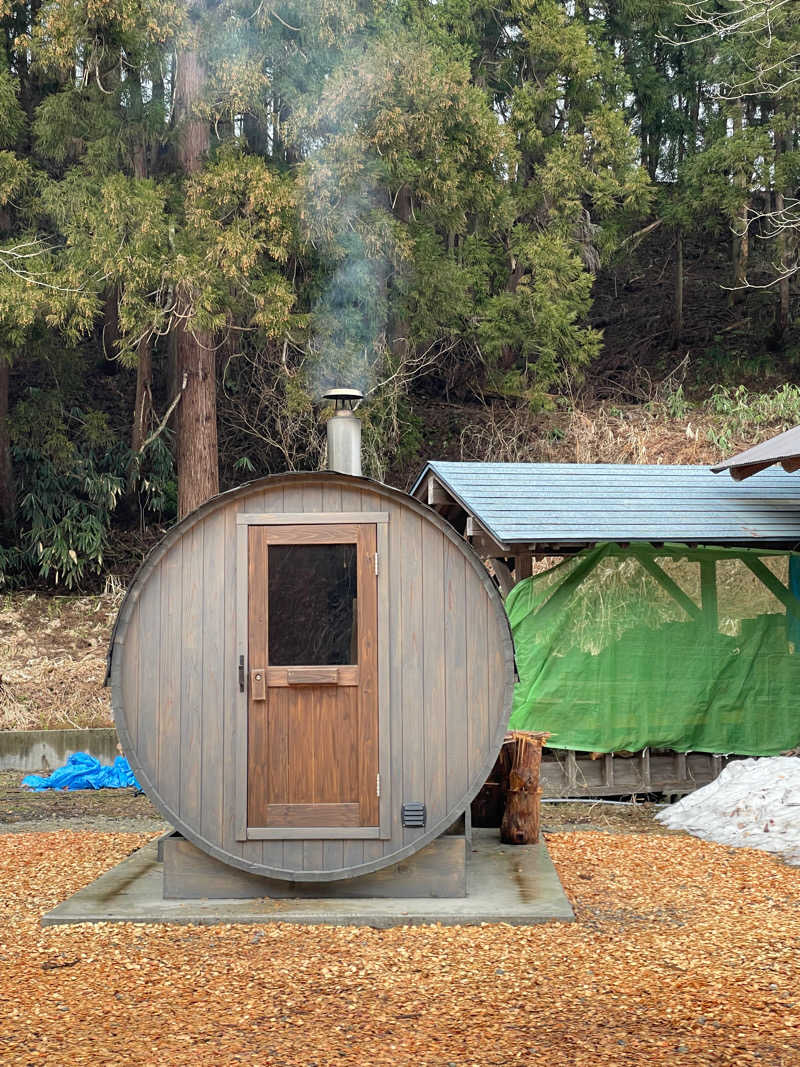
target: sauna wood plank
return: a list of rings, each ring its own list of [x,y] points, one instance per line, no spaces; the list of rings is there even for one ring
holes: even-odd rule
[[[491,728],[489,712],[488,668],[486,658],[489,602],[482,588],[474,583],[468,583],[466,596],[467,722],[468,780],[471,781],[482,765],[491,746]]]
[[[248,827],[247,832],[248,840],[259,841],[282,841],[286,846],[290,842],[301,842],[311,840],[349,840],[378,842],[380,832],[378,827],[342,826],[305,827],[301,828],[281,826],[271,827]]]
[[[504,689],[503,682],[508,677],[509,667],[513,670],[513,654],[510,648],[505,646],[502,639],[504,634],[500,626],[492,624],[493,605],[489,604],[488,617],[489,621],[486,659],[488,676],[490,681],[490,720],[493,724],[504,723],[491,747],[499,753],[502,742],[502,732],[507,726],[510,710],[505,714],[503,708]],[[512,657],[511,664],[506,664],[506,654]]]
[[[292,545],[342,543],[357,543],[360,524],[335,524],[327,523],[306,526],[302,525],[292,526],[276,526],[250,527],[264,529],[268,534],[268,543],[276,545]]]
[[[378,730],[378,681],[377,626],[378,622],[377,579],[374,569],[374,557],[377,550],[376,529],[371,525],[363,525],[358,528],[359,581],[358,598],[359,670],[357,735],[358,753],[358,793],[360,800],[362,825],[378,825],[379,810],[376,783],[379,769]]]
[[[280,828],[311,827],[333,827],[348,826],[355,827],[359,825],[359,807],[357,803],[291,803],[289,804],[270,804],[266,806],[266,818],[263,825]]]
[[[273,804],[287,801],[289,796],[288,776],[289,768],[289,694],[284,692],[270,694],[269,706],[264,705],[263,712],[268,721],[267,736],[267,750],[264,764],[267,802]],[[250,825],[266,825],[254,814],[250,821]]]
[[[403,603],[401,642],[402,684],[401,710],[403,729],[402,785],[394,800],[396,806],[409,802],[425,800],[425,741],[423,657],[422,546],[422,523],[419,516],[405,511],[401,523],[401,541],[402,547],[400,565],[402,580],[400,593]],[[423,829],[405,827],[402,831],[404,844],[409,844],[425,834]]]
[[[340,691],[321,688],[314,695],[314,802],[320,804],[359,800],[358,761],[358,711],[356,690],[350,688]]]
[[[267,553],[264,527],[253,526],[248,528],[248,673],[265,669],[267,651],[267,600],[266,593]],[[268,790],[269,746],[269,702],[258,699],[250,678],[248,701],[248,825],[267,825],[266,810]]]
[[[126,637],[126,654],[121,682],[125,704],[131,710],[127,722],[128,732],[134,749],[138,751],[139,727],[141,657],[140,652],[141,630],[141,606],[138,601],[132,614]]]
[[[310,513],[318,513],[322,512],[323,490],[322,484],[316,484],[305,487],[302,496],[302,505],[298,510],[305,514]]]
[[[394,512],[391,507],[386,514],[386,522],[377,523],[377,549],[380,555],[380,571],[378,579],[378,664],[379,766],[381,781],[381,796],[378,800],[379,818],[381,829],[379,840],[364,840],[362,862],[380,859],[384,852],[386,840],[391,837],[392,804],[392,775],[391,744],[392,721],[390,697],[391,644],[389,615],[390,611],[390,591],[391,569],[389,543],[389,526]],[[386,500],[373,492],[364,489],[357,497],[362,512],[373,513],[386,508]],[[343,500],[347,499],[344,489]]]
[[[140,637],[138,662],[139,688],[139,700],[137,752],[144,771],[153,783],[159,783],[158,768],[158,756],[160,729],[160,666],[161,644],[161,563],[152,573],[139,598]]]
[[[406,549],[403,540],[403,510],[393,507],[390,513],[388,558],[384,562],[388,576],[388,608],[389,644],[391,651],[388,676],[389,688],[389,731],[391,755],[390,787],[391,795],[390,824],[390,839],[384,844],[383,854],[387,855],[396,850],[403,841],[403,829],[401,823],[401,807],[404,785],[403,769],[406,761],[404,749],[402,640],[403,636],[403,557]]]
[[[344,515],[345,510],[342,505],[342,490],[340,485],[326,485],[323,486],[321,496],[321,503],[322,513],[333,513],[337,516],[336,521],[340,522],[361,521],[361,516],[357,513],[352,513],[346,516]],[[305,521],[310,521],[307,515]]]
[[[245,850],[247,789],[246,770],[247,766],[246,733],[247,712],[245,695],[240,694],[238,678],[239,655],[247,653],[246,612],[246,569],[243,575],[239,568],[240,536],[246,545],[245,534],[238,534],[235,518],[239,506],[234,503],[227,506],[223,511],[224,533],[224,552],[222,560],[225,576],[224,602],[221,606],[223,614],[223,662],[222,679],[223,691],[222,712],[223,722],[222,745],[222,802],[223,806],[222,841],[225,850],[236,857],[243,857]],[[244,606],[240,609],[240,599]]]
[[[357,840],[345,840],[343,843],[342,868],[351,868],[359,865],[364,862],[365,852],[365,843]],[[382,846],[381,842],[369,842],[366,844],[377,845],[379,850],[377,856],[382,855]],[[330,869],[326,864],[326,869]]]
[[[378,705],[379,739],[379,769],[382,786],[378,804],[381,837],[386,840],[391,834],[392,779],[391,736],[391,680],[390,675],[391,653],[390,630],[390,573],[389,532],[388,525],[377,525],[377,548],[382,565],[379,570],[378,584]],[[375,845],[369,848],[370,858],[378,858],[382,853],[381,846]]]
[[[226,583],[225,556],[225,512],[218,512],[211,516],[205,525],[202,573],[204,577],[203,598],[202,663],[203,667],[201,776],[202,780],[202,810],[201,827],[204,837],[219,840],[222,834],[223,810],[223,727],[225,623],[224,614]]]
[[[202,763],[203,743],[202,698],[204,682],[203,643],[203,564],[204,524],[198,524],[183,538],[182,569],[182,644],[180,698],[180,742],[181,746],[179,811],[182,818],[195,825],[202,822]]]
[[[268,500],[263,510],[267,511],[287,513],[298,513],[303,511],[303,491],[298,485],[289,483],[284,487],[279,507],[276,499],[271,505]],[[303,871],[303,843],[299,841],[293,841],[287,840],[282,844],[283,864],[286,869],[298,871]],[[288,790],[288,749],[283,757],[285,766],[287,770],[287,792]],[[287,709],[287,723],[286,728],[288,732],[288,706]]]
[[[250,687],[246,685],[247,694],[240,698],[244,708],[241,725],[240,749],[241,777],[240,789],[243,793],[241,835],[244,839],[247,835],[247,793],[249,785],[249,723],[247,714],[250,698]],[[256,843],[248,841],[242,847],[242,855],[250,861],[267,863],[271,866],[280,867],[283,859],[282,842]],[[248,586],[249,564],[247,560],[247,535],[244,539],[244,557],[242,581],[243,589],[240,598],[238,624],[244,628],[243,649],[246,655],[245,667],[254,666],[250,662],[248,626],[249,616],[249,591]],[[273,508],[280,510],[283,505],[283,487],[266,489],[248,496],[243,510],[246,516]],[[236,520],[238,524],[243,516],[239,513]],[[261,665],[266,662],[263,658]]]
[[[447,542],[445,548],[445,655],[447,663],[446,692],[446,716],[447,738],[446,769],[447,806],[454,804],[467,788],[468,759],[467,742],[466,671],[468,656],[466,644],[465,562],[463,554],[452,543]]]
[[[443,818],[446,812],[447,784],[446,780],[448,739],[446,714],[445,643],[445,546],[439,530],[426,524],[422,529],[423,619],[424,639],[422,651],[423,668],[425,734],[425,801],[430,822]]]
[[[262,856],[262,849],[246,844],[249,743],[249,728],[247,712],[249,697],[249,687],[245,684],[245,693],[240,693],[237,676],[234,682],[238,712],[236,719],[236,785],[241,797],[237,830],[237,835],[242,842],[241,849],[242,857],[256,863]],[[249,556],[248,535],[245,527],[240,534],[237,527],[236,579],[237,583],[235,625],[240,634],[236,660],[232,664],[238,676],[238,655],[245,655],[245,675],[249,666],[249,636],[248,632],[249,608],[248,578],[249,574]],[[265,491],[255,491],[247,496],[237,511],[237,519],[240,511],[247,513],[260,512],[266,508],[268,496],[272,496],[278,503],[282,500],[282,489],[277,489],[269,493]]]
[[[341,869],[343,865],[344,849],[344,842],[340,841],[323,841],[322,864],[322,868],[326,870],[334,870]]]
[[[160,702],[158,772],[161,794],[165,802],[174,813],[179,811],[180,774],[182,743],[180,734],[181,666],[183,628],[182,601],[182,573],[183,539],[174,545],[162,561],[161,603],[162,630],[159,663],[160,679],[159,690]]]
[[[304,842],[301,840],[294,840],[287,838],[284,842],[283,852],[284,856],[284,865],[287,870],[296,871],[304,871]]]
[[[289,804],[314,803],[314,784],[315,764],[309,757],[309,749],[313,750],[314,716],[309,700],[298,700],[296,692],[286,689],[287,709],[287,730],[289,739],[287,765],[287,791],[286,800]],[[278,690],[270,690],[270,697]]]
[[[320,840],[308,840],[303,843],[303,870],[308,871],[315,871],[323,869],[324,842]]]
[[[336,494],[342,493],[340,489],[324,487],[322,491],[323,505],[321,511],[304,511],[292,513],[280,513],[272,512],[239,514],[237,521],[241,525],[257,524],[276,525],[290,525],[328,523],[361,523],[366,522],[379,523],[388,522],[388,511],[367,512],[343,510],[331,502]]]

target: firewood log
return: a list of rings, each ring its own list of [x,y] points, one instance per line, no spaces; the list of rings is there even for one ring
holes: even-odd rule
[[[501,841],[511,844],[534,844],[538,841],[540,825],[540,804],[541,792],[539,780],[542,746],[549,734],[532,734],[515,730],[505,742],[512,750],[511,766],[509,771],[505,810],[501,826]]]

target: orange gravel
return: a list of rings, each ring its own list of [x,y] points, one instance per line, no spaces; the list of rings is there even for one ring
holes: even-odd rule
[[[39,928],[41,914],[144,842],[144,835],[59,832],[0,836],[0,1064],[11,1065],[153,1064],[354,1065],[578,1065],[743,1064],[800,1065],[800,871],[754,851],[734,851],[686,837],[573,833],[551,836],[548,843],[579,922],[526,928],[492,925],[475,928],[420,927],[389,930],[290,926],[188,927],[113,925]]]

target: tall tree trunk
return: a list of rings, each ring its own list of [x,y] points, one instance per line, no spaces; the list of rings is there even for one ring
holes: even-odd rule
[[[11,459],[9,428],[8,423],[9,397],[9,363],[4,355],[0,352],[0,535],[13,529],[16,511],[15,502],[15,491]]]
[[[193,328],[190,316],[196,294],[191,291],[191,279],[186,279],[176,298],[178,321],[175,331],[176,359],[181,396],[177,422],[178,514],[183,517],[219,491],[218,454],[216,408],[216,366],[214,340],[210,332]],[[177,151],[178,163],[188,176],[200,171],[211,143],[209,122],[197,113],[197,106],[204,93],[207,73],[198,43],[195,39],[176,56],[175,117],[178,128]]]
[[[677,226],[676,231],[675,289],[674,296],[674,310],[672,336],[673,344],[680,344],[684,327],[684,247],[682,226]]]
[[[118,353],[117,343],[119,339],[119,312],[118,308],[119,292],[117,285],[112,285],[105,290],[104,311],[102,333],[102,347],[104,356],[108,360],[114,360]]]
[[[131,450],[135,453],[139,452],[146,439],[152,416],[152,343],[150,337],[142,338],[137,347],[137,379],[135,405],[131,436]]]
[[[147,158],[148,140],[144,124],[144,108],[140,70],[135,65],[128,78],[130,97],[130,106],[131,116],[135,129],[135,138],[133,146],[131,163],[134,177],[138,179],[145,179],[148,173]]]
[[[781,222],[785,208],[784,191],[780,184],[781,177],[779,173],[775,194],[775,210],[779,228],[776,241],[778,266],[780,273],[778,284],[779,298],[776,323],[776,331],[778,338],[782,337],[789,325],[790,309],[790,282],[788,270],[788,245],[786,228],[782,226]],[[782,133],[776,137],[776,156],[780,157],[787,149],[786,135]]]
[[[409,325],[408,321],[395,312],[391,317],[389,345],[393,354],[397,357],[404,359],[409,355]],[[413,208],[411,192],[407,185],[403,185],[396,195],[393,207],[394,216],[406,225],[412,219]]]
[[[778,232],[777,241],[778,262],[781,273],[778,284],[779,294],[779,301],[777,323],[777,332],[779,337],[783,335],[788,327],[790,315],[790,279],[788,271],[788,260],[787,233],[785,228],[781,227]],[[784,195],[782,191],[777,191],[775,201],[776,211],[779,220],[785,209]]]
[[[131,450],[135,457],[141,451],[151,423],[152,409],[152,339],[146,335],[137,345],[137,369],[135,401],[131,431]],[[131,163],[134,177],[144,181],[148,176],[148,139],[144,125],[144,109],[140,70],[135,66],[129,75],[132,119],[136,127]],[[129,468],[127,489],[129,494],[133,492],[139,463],[134,459]],[[160,89],[163,95],[163,81]]]
[[[733,244],[733,284],[735,288],[731,295],[731,303],[738,302],[742,299],[742,293],[734,291],[745,287],[749,256],[749,232],[748,227],[750,200],[744,197],[741,212],[735,223],[735,230]],[[733,132],[740,132],[743,128],[744,105],[740,99],[733,113]],[[749,183],[746,171],[743,167],[734,174],[734,183],[745,191]]]

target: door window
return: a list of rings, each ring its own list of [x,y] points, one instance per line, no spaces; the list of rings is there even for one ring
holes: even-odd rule
[[[323,544],[271,544],[268,550],[268,661],[270,666],[291,666],[352,665],[358,663],[357,600],[357,545],[353,543]]]

